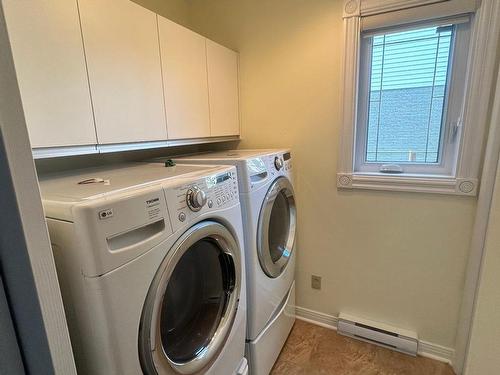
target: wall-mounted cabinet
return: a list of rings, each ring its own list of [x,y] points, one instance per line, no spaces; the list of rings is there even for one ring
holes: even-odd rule
[[[206,44],[204,37],[165,18],[158,16],[160,48],[163,73],[164,94],[168,125],[168,133],[169,139],[176,139],[206,137],[210,136],[209,96],[207,80]]]
[[[158,41],[156,14],[130,1],[120,0],[79,0],[81,23],[88,68],[88,72],[94,110],[98,141],[101,144],[163,140],[167,139],[167,134],[161,78],[161,68]]]
[[[240,134],[239,121],[239,99],[238,76],[238,54],[227,48],[210,40],[207,40],[207,66],[210,104],[211,136],[223,136],[236,135]]]
[[[238,54],[148,10],[129,0],[40,0],[34,1],[4,0],[3,3],[26,120],[35,156],[42,157],[168,146],[174,144],[211,142],[223,139],[237,139],[239,134],[238,83]]]
[[[23,106],[32,148],[96,144],[96,138],[80,28],[76,1],[60,0],[44,0],[34,1],[4,0],[3,4]]]

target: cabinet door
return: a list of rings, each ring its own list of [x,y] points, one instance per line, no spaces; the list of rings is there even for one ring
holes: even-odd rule
[[[211,130],[211,136],[219,136],[240,135],[239,116],[239,101],[238,78],[238,54],[231,50],[212,41],[207,40],[207,60],[208,76]]]
[[[197,138],[210,136],[210,126],[207,79],[206,52],[205,38],[193,32],[162,17],[158,17],[160,37],[160,45],[162,60],[165,100],[169,139]]]
[[[157,24],[156,14],[128,0],[79,0],[81,21],[89,74],[90,85],[94,109],[98,140],[99,144],[163,140],[167,138],[162,86]]]
[[[96,138],[80,27],[76,0],[40,0],[34,1],[4,0],[3,4],[25,116],[32,147],[50,147],[95,144]]]

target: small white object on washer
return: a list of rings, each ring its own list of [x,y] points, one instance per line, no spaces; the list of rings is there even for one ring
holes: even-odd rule
[[[246,297],[242,223],[235,167],[180,165],[168,168],[159,164],[131,163],[124,165],[84,170],[48,176],[41,179],[40,186],[66,310],[76,362],[80,374],[213,374],[246,374],[248,366],[245,357]],[[228,197],[224,202],[216,203],[216,197],[222,193]]]

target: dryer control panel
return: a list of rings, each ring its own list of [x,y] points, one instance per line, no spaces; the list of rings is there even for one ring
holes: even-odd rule
[[[273,180],[279,176],[285,175],[291,178],[292,168],[292,156],[290,151],[275,153],[261,156],[256,158],[246,160],[246,173],[248,177],[250,190],[253,191],[258,189],[266,184],[270,179]]]
[[[279,172],[286,172],[291,171],[292,167],[292,160],[291,151],[286,151],[288,152],[276,154],[269,157],[267,161],[268,167],[272,172],[272,174],[279,174]]]
[[[216,210],[231,206],[239,202],[238,180],[235,167],[231,167],[225,172],[215,174],[196,179],[185,180],[182,184],[166,188],[165,192],[168,204],[169,213],[174,231],[183,226],[185,222],[189,222],[195,219],[199,215]]]

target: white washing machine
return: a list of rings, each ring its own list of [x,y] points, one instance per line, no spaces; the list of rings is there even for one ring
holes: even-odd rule
[[[235,167],[183,165],[168,168],[158,164],[137,163],[111,167],[84,170],[42,178],[40,182],[44,206],[53,247],[77,366],[80,374],[213,374],[246,374],[248,369],[245,352],[246,303],[242,223]]]
[[[248,311],[247,336],[247,357],[250,363],[250,372],[254,375],[268,374],[277,358],[295,321],[295,290],[294,286],[295,258],[296,210],[292,178],[292,160],[290,150],[234,150],[229,151],[196,155],[175,159],[180,163],[198,163],[233,165],[237,167],[244,226],[247,274]]]

